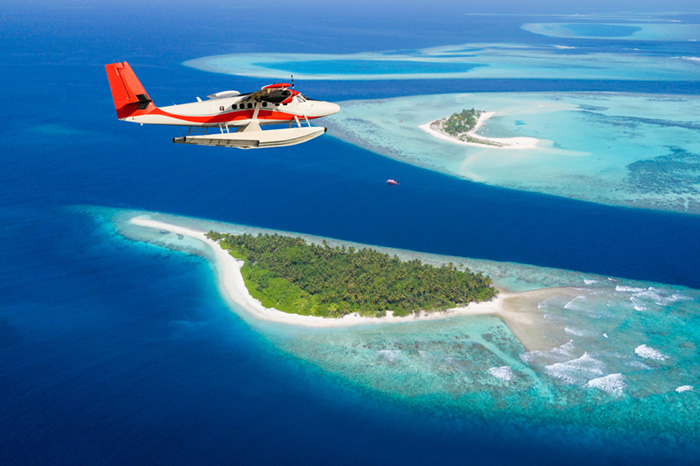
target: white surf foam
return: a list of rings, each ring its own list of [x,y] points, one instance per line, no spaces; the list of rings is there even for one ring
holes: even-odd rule
[[[641,292],[646,291],[646,288],[642,288],[626,286],[622,285],[617,285],[615,289],[618,292]]]
[[[585,310],[585,308],[584,307],[579,305],[581,303],[586,301],[587,299],[585,295],[580,295],[568,302],[564,307],[564,309],[571,310]]]
[[[571,358],[575,349],[572,339],[566,343],[549,351],[531,351],[520,354],[520,359],[529,364],[541,365],[545,365],[554,361],[560,361],[566,358]]]
[[[602,375],[606,367],[605,363],[592,357],[585,352],[581,357],[568,361],[560,363],[556,363],[545,367],[545,371],[551,376],[559,379],[568,384],[573,384],[582,382],[596,376]]]
[[[679,393],[690,391],[694,391],[694,387],[691,385],[682,385],[684,386],[680,386],[675,389],[676,392]]]
[[[644,288],[628,287],[618,285],[615,291],[624,292],[628,292],[632,293],[631,300],[636,310],[647,310],[647,307],[643,303],[644,301],[648,302],[652,302],[659,306],[668,306],[682,300],[687,300],[691,298],[678,293],[669,293],[668,291],[652,287]]]
[[[636,311],[644,311],[648,310],[647,307],[642,304],[639,299],[638,299],[633,296],[630,299],[631,303],[632,301],[633,306]]]
[[[508,382],[512,381],[513,377],[513,369],[509,366],[502,366],[500,367],[493,367],[488,369],[488,373],[495,378],[504,381]]]
[[[581,337],[585,336],[587,332],[584,331],[579,329],[573,328],[567,326],[564,330],[567,334],[575,336]]]
[[[634,295],[635,297],[649,300],[661,306],[666,306],[674,301],[672,297],[664,297],[659,294],[652,286],[647,289]]]
[[[634,350],[637,355],[643,358],[657,360],[665,360],[669,357],[653,348],[646,345],[647,344],[642,344]]]
[[[622,374],[617,373],[615,374],[610,374],[606,376],[593,379],[587,382],[586,386],[599,389],[608,393],[618,396],[622,395],[625,387],[625,380]]]

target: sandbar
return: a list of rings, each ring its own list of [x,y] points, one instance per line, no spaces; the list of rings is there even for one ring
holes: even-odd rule
[[[469,132],[463,133],[472,140],[470,141],[465,141],[435,129],[432,127],[441,120],[434,121],[420,125],[419,128],[434,137],[454,143],[464,145],[489,149],[537,149],[540,139],[529,137],[491,138],[477,134],[477,131],[496,113],[492,112],[484,112],[479,115],[476,125]]]
[[[328,318],[291,314],[272,308],[265,307],[249,293],[240,271],[245,261],[234,258],[216,242],[206,237],[205,232],[182,226],[151,219],[147,216],[136,216],[129,221],[135,225],[194,238],[203,242],[213,251],[219,289],[224,299],[236,305],[234,310],[242,309],[249,317],[265,321],[291,325],[322,328],[395,323],[449,318],[458,316],[491,315],[501,318],[527,350],[539,350],[556,347],[566,342],[568,338],[563,329],[546,324],[542,313],[537,307],[537,303],[547,296],[558,293],[561,288],[551,288],[526,292],[511,293],[500,290],[499,295],[490,301],[482,302],[438,312],[420,312],[405,316],[393,316],[389,311],[385,317],[371,317],[361,316],[355,313],[338,318]]]

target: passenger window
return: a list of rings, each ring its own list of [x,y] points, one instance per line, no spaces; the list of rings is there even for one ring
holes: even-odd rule
[[[233,110],[236,110],[237,109],[237,105],[235,104],[233,104],[232,107]]]

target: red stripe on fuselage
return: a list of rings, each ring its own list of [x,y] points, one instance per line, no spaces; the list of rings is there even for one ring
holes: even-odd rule
[[[182,115],[166,112],[157,107],[147,114],[155,115],[159,115],[190,123],[204,125],[217,125],[221,123],[241,121],[253,118],[254,113],[254,109],[232,111],[220,114],[205,116]],[[287,122],[295,120],[295,115],[299,118],[304,118],[304,116],[271,110],[261,110],[258,113],[257,119],[264,122],[266,120]],[[314,119],[319,117],[308,117],[308,119]]]

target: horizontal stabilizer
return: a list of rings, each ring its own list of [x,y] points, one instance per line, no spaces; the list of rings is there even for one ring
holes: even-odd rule
[[[231,133],[212,134],[191,136],[185,136],[177,138],[173,138],[173,143],[230,147],[244,149],[286,146],[298,144],[302,143],[326,133],[326,128],[322,127],[300,127],[298,128],[291,128],[271,130],[251,131],[242,131]]]

